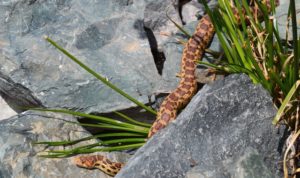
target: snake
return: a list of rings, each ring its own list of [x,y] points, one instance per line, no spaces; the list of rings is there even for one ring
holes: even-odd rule
[[[181,61],[181,66],[179,75],[180,79],[179,84],[176,89],[167,96],[163,101],[157,113],[156,119],[150,129],[148,134],[148,138],[150,138],[156,133],[167,126],[170,122],[176,119],[177,113],[179,111],[186,106],[197,91],[197,83],[195,73],[197,66],[196,62],[202,58],[206,48],[207,48],[211,41],[215,33],[215,29],[211,20],[210,16],[206,14],[200,19],[194,32],[185,45],[182,56]],[[90,155],[86,156],[80,156],[75,158],[74,162],[77,166],[89,169],[99,169],[105,173],[112,176],[116,175],[124,165],[124,163],[114,162],[110,161],[107,157],[99,155]],[[240,24],[240,17],[237,8],[232,7],[232,11],[236,19],[238,24]],[[270,0],[262,0],[262,3],[266,5],[268,11],[272,10],[271,9],[271,4]],[[250,8],[251,12],[256,13],[258,17],[262,17],[262,13],[258,9]],[[250,20],[245,16],[246,13],[244,9],[242,9],[242,13],[245,17],[246,22]],[[279,0],[276,0],[274,5],[279,6]]]

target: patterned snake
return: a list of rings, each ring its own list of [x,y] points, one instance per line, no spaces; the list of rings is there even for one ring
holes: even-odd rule
[[[148,138],[152,137],[154,134],[168,125],[168,123],[175,119],[178,111],[184,107],[191,99],[197,90],[197,84],[195,74],[194,74],[197,66],[195,62],[202,58],[204,52],[213,37],[215,30],[209,16],[205,14],[201,19],[198,24],[194,33],[188,41],[185,46],[182,57],[181,62],[180,82],[177,88],[166,97],[162,103],[158,112],[157,117],[150,130],[148,136]],[[116,162],[112,162],[103,156],[97,155],[90,156],[80,156],[74,159],[74,162],[77,166],[82,167],[89,169],[97,168],[109,175],[114,176],[121,169],[124,164]],[[240,19],[238,11],[236,8],[232,7],[234,15],[239,23]],[[266,6],[270,12],[271,8],[270,0],[264,0],[262,1]],[[254,8],[251,8],[252,12],[257,14],[259,17],[263,14],[259,11],[254,11]],[[277,0],[275,3],[276,7],[279,3],[279,0]],[[246,12],[243,10],[243,15]],[[247,16],[245,21],[248,21]]]

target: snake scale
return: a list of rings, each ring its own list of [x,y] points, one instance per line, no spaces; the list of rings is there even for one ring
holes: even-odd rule
[[[155,133],[167,126],[169,122],[175,120],[178,111],[184,107],[191,99],[197,90],[197,84],[195,74],[194,74],[197,66],[196,61],[201,59],[205,50],[213,37],[215,30],[210,18],[207,14],[201,18],[198,24],[194,33],[185,45],[181,61],[180,82],[177,88],[166,97],[162,103],[158,112],[156,119],[151,128],[148,135],[148,138],[152,137]],[[114,176],[122,168],[124,164],[116,162],[112,162],[104,156],[96,155],[90,156],[80,156],[75,158],[74,162],[77,166],[82,167],[89,169],[97,168],[109,175]],[[231,7],[238,23],[239,23],[240,19],[238,11],[235,7]],[[269,11],[271,10],[271,5],[270,0],[263,0],[262,3],[264,3]],[[262,13],[257,9],[252,8],[251,11],[261,17]],[[275,3],[276,7],[279,3],[279,0],[277,0]],[[243,15],[245,14],[245,10],[242,11]],[[247,20],[247,16],[245,19]]]

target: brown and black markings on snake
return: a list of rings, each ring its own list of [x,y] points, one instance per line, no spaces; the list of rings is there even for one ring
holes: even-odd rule
[[[204,52],[213,37],[215,30],[209,16],[205,15],[199,22],[194,33],[185,45],[181,61],[181,65],[180,76],[181,80],[177,88],[166,97],[162,103],[158,112],[156,119],[151,128],[148,135],[148,138],[152,137],[155,133],[167,126],[169,122],[173,121],[177,117],[177,112],[185,106],[191,99],[197,90],[197,84],[196,79],[194,74],[197,66],[196,61],[202,58]],[[114,176],[121,169],[124,164],[123,163],[113,162],[109,161],[106,157],[98,155],[93,156],[80,156],[74,159],[74,161],[77,166],[86,168],[90,169],[97,168],[101,170],[107,174]],[[238,12],[236,8],[232,7],[233,8],[233,12],[239,24],[240,18]],[[266,6],[270,12],[271,8],[270,0],[264,0],[262,1]],[[262,14],[261,12],[251,9],[253,13],[256,12],[258,16]],[[279,0],[276,0],[276,7],[279,3]],[[243,10],[243,15],[246,12]],[[247,17],[244,19],[247,21]]]

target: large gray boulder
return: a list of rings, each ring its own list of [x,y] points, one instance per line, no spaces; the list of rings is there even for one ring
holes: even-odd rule
[[[31,1],[27,0],[21,1],[10,0],[0,2],[0,64],[0,79],[5,81],[0,83],[0,94],[13,106],[31,106],[26,103],[37,103],[41,106],[76,109],[87,112],[105,112],[132,107],[133,104],[97,80],[44,40],[42,36],[47,35],[103,76],[123,90],[144,103],[149,103],[149,98],[154,92],[160,77],[156,68],[147,36],[144,30],[143,19],[145,7],[149,1],[102,0],[94,1],[78,0],[56,1]],[[27,96],[15,96],[11,88],[18,90]]]
[[[281,151],[279,146],[279,142],[283,133],[274,127],[271,123],[276,111],[273,105],[271,96],[259,85],[253,85],[249,78],[244,75],[232,75],[222,80],[218,81],[211,85],[207,85],[203,87],[178,117],[177,120],[154,136],[141,148],[137,152],[130,160],[117,176],[118,178],[179,177],[184,177],[196,172],[198,177],[231,177],[240,178],[240,175],[248,175],[248,172],[255,173],[255,177],[276,177],[280,174],[278,170],[278,164],[280,160]],[[259,171],[255,171],[260,164]],[[192,170],[194,166],[198,167]]]

